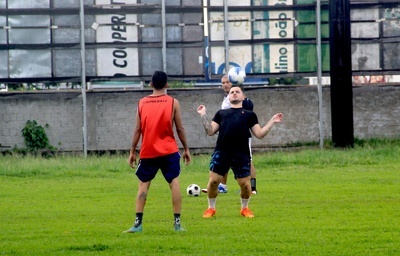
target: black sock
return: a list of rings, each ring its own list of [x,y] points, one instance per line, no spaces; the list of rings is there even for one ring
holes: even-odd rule
[[[136,213],[136,219],[135,217],[134,227],[137,227],[141,225],[142,223],[143,213],[138,213],[140,212]]]
[[[180,225],[180,213],[174,213],[174,225]]]
[[[256,189],[256,178],[251,178],[250,180],[252,192],[253,191],[257,190]]]

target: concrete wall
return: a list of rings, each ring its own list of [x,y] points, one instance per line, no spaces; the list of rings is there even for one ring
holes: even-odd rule
[[[46,130],[50,143],[60,150],[71,151],[83,150],[82,127],[82,97],[80,91],[66,92],[6,92],[0,93],[0,143],[2,148],[16,146],[21,149],[25,147],[21,131],[24,127],[27,120],[36,120],[41,126],[50,125]],[[274,127],[270,134],[262,140],[253,139],[253,148],[260,150],[266,147],[284,145],[288,143],[319,141],[318,114],[318,95],[316,86],[302,86],[298,87],[246,87],[246,95],[253,100],[260,124],[264,124],[271,118],[274,113],[280,112],[284,113],[284,122]],[[87,118],[88,150],[126,150],[130,148],[133,127],[137,101],[142,97],[151,93],[149,89],[143,90],[97,91],[87,93]],[[353,88],[354,104],[354,132],[356,138],[387,137],[400,137],[400,86],[366,86]],[[169,89],[168,93],[180,101],[184,125],[190,146],[194,152],[207,152],[215,146],[216,136],[210,137],[205,135],[201,121],[196,111],[198,104],[205,104],[211,118],[219,108],[223,95],[221,88],[191,88],[189,89]],[[323,88],[323,125],[326,138],[331,138],[330,93],[328,88]]]

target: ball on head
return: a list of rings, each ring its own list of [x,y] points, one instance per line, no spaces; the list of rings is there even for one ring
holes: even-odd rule
[[[228,78],[230,82],[234,85],[242,85],[245,80],[246,76],[246,74],[244,70],[240,67],[234,67],[230,69],[228,73]]]

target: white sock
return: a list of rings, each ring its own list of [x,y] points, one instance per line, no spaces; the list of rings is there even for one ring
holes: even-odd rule
[[[209,208],[215,209],[216,203],[216,198],[208,198]]]
[[[250,200],[250,197],[249,199],[245,199],[241,198],[241,207],[243,208],[247,208],[248,206],[248,204]]]

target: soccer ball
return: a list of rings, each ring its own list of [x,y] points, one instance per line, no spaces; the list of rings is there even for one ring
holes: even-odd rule
[[[199,196],[201,192],[201,188],[196,184],[190,184],[187,188],[187,194],[190,196],[195,196],[195,197]]]
[[[239,85],[243,84],[244,81],[246,77],[246,74],[244,70],[240,67],[234,67],[230,69],[228,73],[228,78],[230,82],[234,85]]]

